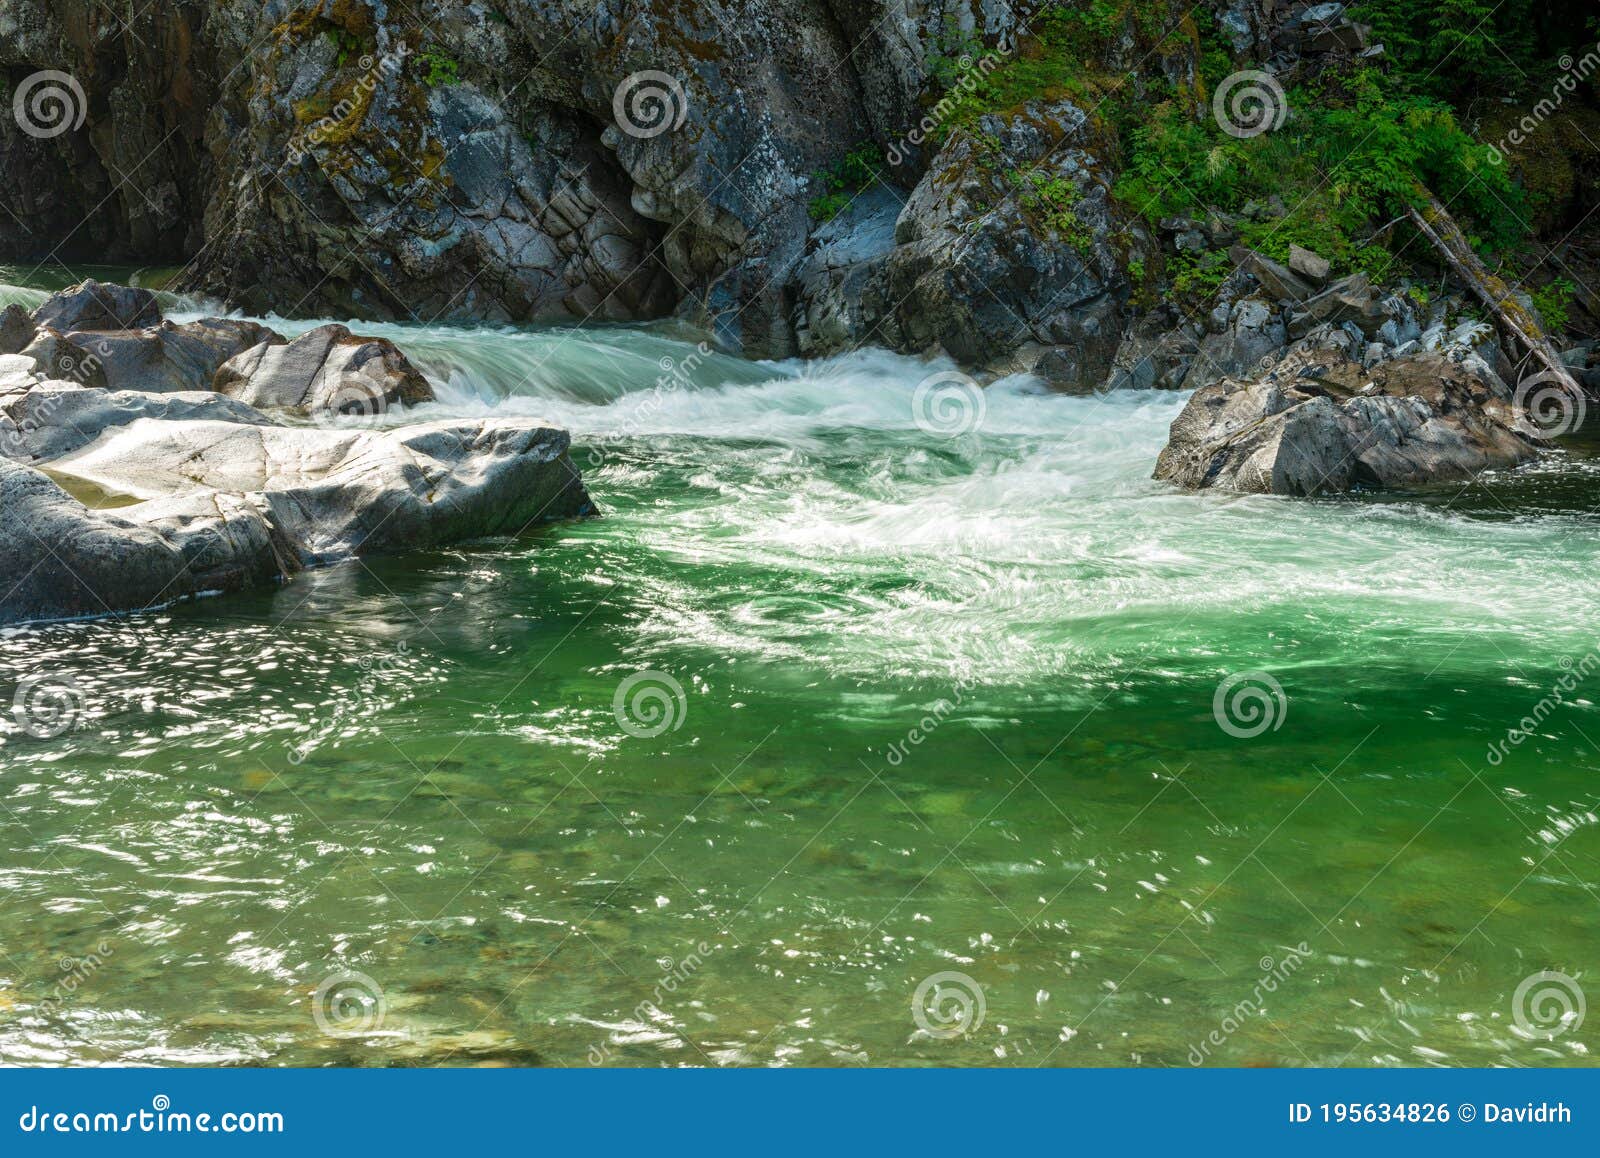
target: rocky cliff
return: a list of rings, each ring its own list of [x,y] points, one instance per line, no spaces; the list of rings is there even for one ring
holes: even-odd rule
[[[982,127],[939,135],[936,93],[1026,45],[1030,6],[991,0],[689,0],[651,4],[585,0],[266,0],[173,0],[130,13],[90,0],[2,0],[0,58],[14,89],[42,69],[62,73],[67,119],[42,135],[0,122],[0,163],[19,180],[0,233],[4,256],[183,263],[185,284],[256,312],[433,318],[637,320],[684,314],[751,356],[821,352],[869,341],[918,352],[943,345],[972,366],[1003,368],[1055,348],[1067,378],[1102,372],[1119,338],[1129,242],[1109,202],[1106,142],[1089,111],[1066,96],[992,116]],[[849,284],[819,256],[811,204],[834,166],[864,144],[891,157],[847,264],[863,267]],[[1013,175],[1036,170],[1066,197],[1041,211]]]

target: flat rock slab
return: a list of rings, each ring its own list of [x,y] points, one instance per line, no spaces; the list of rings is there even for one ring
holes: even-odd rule
[[[390,432],[301,429],[222,422],[143,419],[110,429],[90,446],[48,464],[49,474],[0,459],[0,575],[24,577],[0,598],[0,622],[92,615],[154,607],[203,591],[233,591],[288,577],[302,568],[338,562],[358,555],[430,548],[471,539],[518,533],[540,522],[592,513],[592,504],[570,459],[567,432],[533,421],[438,422]],[[90,509],[65,488],[142,500],[112,509]]]

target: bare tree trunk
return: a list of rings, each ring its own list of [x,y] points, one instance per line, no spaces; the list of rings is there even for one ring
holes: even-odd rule
[[[1455,275],[1473,290],[1500,324],[1504,333],[1511,335],[1565,388],[1578,395],[1582,388],[1561,359],[1536,317],[1516,300],[1510,287],[1500,278],[1488,272],[1447,210],[1430,192],[1422,190],[1425,202],[1421,209],[1411,208],[1407,213],[1415,226],[1432,244]]]

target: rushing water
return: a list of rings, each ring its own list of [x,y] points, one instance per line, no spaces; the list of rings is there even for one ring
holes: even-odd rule
[[[1549,969],[1594,988],[1600,834],[1596,832],[1600,658],[1594,466],[1580,448],[1539,467],[1433,495],[1324,501],[1181,495],[1148,477],[1182,397],[1151,392],[1068,399],[1007,381],[990,388],[980,428],[948,438],[918,426],[916,384],[939,367],[871,351],[816,364],[753,364],[705,355],[672,329],[522,330],[362,325],[400,341],[436,382],[441,401],[398,418],[539,414],[566,426],[603,517],[443,552],[336,567],[270,590],[125,618],[0,631],[0,692],[40,674],[72,679],[83,693],[77,728],[43,741],[0,721],[0,1059],[21,1063],[1158,1065],[1587,1064],[1594,1025],[1553,1019],[1567,982],[1523,979]],[[1250,672],[1271,722],[1213,711],[1220,681]],[[980,1009],[949,1036],[938,1016]]]

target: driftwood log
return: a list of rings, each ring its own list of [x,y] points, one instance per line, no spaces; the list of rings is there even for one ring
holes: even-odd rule
[[[1580,397],[1582,388],[1562,360],[1536,317],[1519,302],[1506,282],[1487,270],[1443,204],[1427,190],[1421,190],[1422,205],[1409,208],[1408,215],[1414,226],[1435,248],[1451,271],[1483,301],[1505,334],[1516,340],[1565,389]]]

